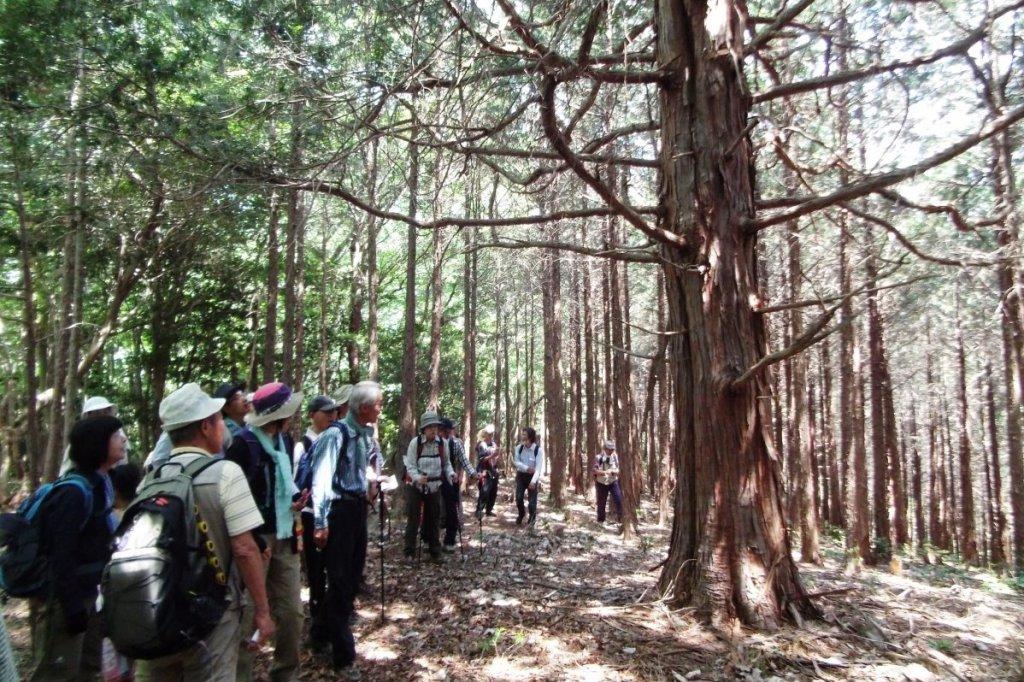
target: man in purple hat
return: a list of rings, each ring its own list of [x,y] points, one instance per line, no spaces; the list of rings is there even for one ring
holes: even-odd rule
[[[294,393],[286,384],[275,382],[260,387],[253,395],[252,410],[243,417],[246,425],[235,437],[224,457],[242,467],[264,522],[255,532],[271,550],[266,576],[266,588],[273,618],[278,627],[270,679],[276,681],[291,681],[299,678],[300,642],[304,616],[301,603],[300,561],[295,526],[295,513],[304,507],[309,496],[309,490],[299,491],[295,485],[292,456],[293,446],[288,432],[292,417],[302,402],[302,393]],[[252,652],[244,649],[239,656],[237,680],[251,680],[254,657]],[[243,632],[247,638],[251,633],[251,610],[247,610],[243,617]]]

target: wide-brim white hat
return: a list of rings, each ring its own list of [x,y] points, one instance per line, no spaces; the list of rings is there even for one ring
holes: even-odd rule
[[[84,415],[90,412],[115,407],[109,400],[104,397],[98,396],[93,396],[85,399],[82,409],[82,414]]]
[[[483,432],[487,434],[494,434],[495,432],[495,428],[494,424],[488,424],[483,428]]]
[[[278,381],[261,387],[252,395],[253,411],[246,414],[244,419],[246,423],[252,426],[261,426],[275,421],[293,416],[300,406],[303,400],[303,394],[299,392],[292,392],[288,386]]]
[[[163,430],[167,432],[175,430],[196,422],[201,421],[219,412],[225,404],[225,399],[212,398],[202,390],[197,383],[188,383],[173,392],[161,401],[159,408],[159,414]]]

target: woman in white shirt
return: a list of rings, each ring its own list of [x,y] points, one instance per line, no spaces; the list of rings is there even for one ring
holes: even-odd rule
[[[521,430],[520,443],[515,447],[514,463],[516,470],[516,503],[518,511],[517,525],[521,525],[527,510],[524,497],[528,497],[528,505],[529,515],[527,521],[527,525],[532,527],[535,521],[537,507],[538,485],[544,470],[544,454],[538,440],[536,432],[533,428],[526,427]]]

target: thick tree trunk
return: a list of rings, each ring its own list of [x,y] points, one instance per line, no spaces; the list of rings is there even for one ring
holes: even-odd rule
[[[439,410],[442,378],[441,369],[441,338],[444,308],[444,296],[442,276],[442,268],[444,231],[436,228],[433,235],[433,258],[431,282],[431,335],[429,349],[429,384],[427,404],[430,409]]]
[[[870,393],[873,476],[874,536],[874,552],[877,560],[887,561],[892,552],[892,537],[889,513],[889,501],[890,459],[887,447],[884,401],[883,397],[885,380],[884,363],[884,348],[881,316],[878,306],[878,294],[872,290],[868,298],[868,333],[871,394]],[[866,254],[867,286],[873,290],[877,282],[877,273],[874,246],[869,243]]]
[[[29,223],[26,213],[19,169],[19,165],[16,161],[13,165],[15,181],[15,209],[17,214],[19,234],[19,251],[22,280],[22,317],[25,334],[24,359],[25,367],[25,396],[26,412],[24,434],[27,453],[28,486],[31,491],[38,487],[42,471],[41,452],[40,424],[37,406],[38,380],[36,368],[37,339],[38,335],[32,267],[33,240],[29,230]]]
[[[408,225],[407,232],[405,306],[403,353],[401,377],[401,395],[399,409],[399,436],[397,447],[398,456],[403,456],[410,441],[417,435],[418,429],[416,410],[416,250],[417,231],[413,225]],[[416,217],[418,204],[419,170],[419,147],[413,143],[410,147],[410,164],[408,180],[409,198],[409,216]]]
[[[554,250],[546,249],[543,255],[543,299],[544,387],[544,420],[548,435],[545,450],[550,466],[550,498],[555,508],[562,508],[564,504],[563,490],[566,465],[565,428],[566,415],[562,370],[561,271],[558,255]]]
[[[913,471],[912,478],[912,492],[914,504],[916,546],[920,557],[925,555],[926,530],[923,497],[923,481],[922,464],[916,413],[911,409],[909,428],[909,435]]]
[[[378,222],[373,216],[369,216],[367,230],[366,262],[367,274],[367,325],[368,329],[367,368],[367,379],[374,381],[379,381],[379,350],[378,305],[379,274],[377,256]],[[376,171],[378,164],[378,138],[374,137],[372,141],[369,156],[369,161],[372,165],[374,182],[369,186],[369,201],[376,201]]]
[[[1009,552],[1008,548],[1007,525],[1002,496],[1002,474],[997,425],[996,420],[996,404],[995,400],[991,364],[987,362],[985,366],[985,399],[987,406],[987,427],[989,438],[989,446],[991,459],[993,524],[991,529],[992,543],[992,563],[997,570],[1001,571],[1005,566]]]
[[[593,290],[591,279],[592,267],[583,267],[582,279],[583,333],[585,390],[585,460],[588,470],[586,477],[588,498],[592,479],[589,470],[591,461],[596,456],[599,445],[598,401],[597,362],[595,355],[594,342],[596,333],[592,310]]]
[[[971,469],[971,451],[968,421],[968,404],[966,378],[966,361],[962,329],[959,311],[959,294],[958,292],[956,324],[957,360],[958,367],[959,437],[960,492],[961,512],[961,553],[963,561],[973,564],[978,564],[978,553],[976,533],[973,482],[973,475]]]
[[[770,389],[762,373],[737,386],[735,379],[766,352],[762,318],[751,309],[750,301],[758,298],[755,237],[745,232],[744,223],[754,215],[752,149],[745,132],[750,103],[739,66],[742,62],[742,8],[723,1],[709,26],[705,1],[661,2],[657,6],[657,59],[666,76],[661,85],[662,134],[660,195],[663,227],[681,238],[682,245],[664,247],[664,256],[674,267],[665,268],[670,329],[686,330],[672,337],[670,355],[676,383],[674,393],[677,410],[675,454],[679,473],[670,548],[660,585],[680,601],[695,606],[697,614],[716,623],[739,621],[756,627],[774,628],[795,612],[809,617],[818,613],[804,591],[791,555],[782,507],[777,464],[770,451],[770,418],[763,399]]]
[[[853,475],[853,490],[850,498],[852,507],[853,523],[850,547],[856,548],[859,559],[870,564],[874,559],[870,538],[870,503],[869,499],[865,422],[864,415],[865,379],[860,344],[853,346],[851,369],[854,379],[852,386],[853,394],[851,402],[853,428],[850,434]]]
[[[280,285],[279,225],[280,211],[280,198],[277,190],[271,190],[269,201],[268,236],[268,250],[266,317],[264,340],[263,365],[263,383],[273,382],[277,375],[276,370],[277,342],[277,309]]]
[[[818,529],[813,479],[814,456],[812,442],[807,381],[808,357],[804,352],[793,357],[790,363],[791,389],[791,414],[794,436],[790,441],[793,467],[794,522],[799,524],[801,539],[801,561],[820,564]],[[790,301],[800,301],[802,296],[801,248],[798,224],[794,221],[787,225],[789,268],[789,287]],[[803,335],[803,322],[802,311],[798,308],[790,311],[790,338],[795,339]]]
[[[477,297],[477,253],[475,249],[475,230],[464,230],[465,250],[464,256],[463,323],[463,402],[462,427],[463,439],[468,452],[475,442],[476,426],[476,373],[477,359],[476,355],[477,335],[476,307]]]

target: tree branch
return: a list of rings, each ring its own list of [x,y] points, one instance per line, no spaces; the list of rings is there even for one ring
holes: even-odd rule
[[[754,231],[786,222],[837,204],[841,204],[866,195],[877,192],[955,158],[969,149],[1024,118],[1024,105],[985,125],[980,131],[913,165],[872,176],[868,176],[857,182],[848,185],[830,194],[811,198],[790,210],[777,213],[771,216],[750,221],[747,226]]]
[[[643,250],[626,251],[611,249],[593,249],[578,245],[564,242],[537,241],[513,239],[511,240],[490,242],[476,245],[472,250],[479,250],[485,248],[524,249],[525,248],[545,248],[576,253],[593,257],[610,259],[628,262],[649,263],[659,263],[660,261],[657,255],[651,252]]]
[[[849,70],[819,77],[777,86],[753,95],[754,104],[779,98],[851,82],[883,73],[909,69],[930,64],[945,58],[962,54],[989,34],[991,22],[1007,13],[1024,6],[1024,0],[1020,0],[1009,5],[995,10],[987,15],[979,27],[968,33],[965,37],[930,54],[907,60],[899,60],[858,70]]]
[[[730,383],[731,389],[737,389],[754,377],[762,370],[799,353],[842,327],[843,324],[849,324],[851,320],[844,320],[842,324],[822,332],[827,324],[842,307],[841,301],[825,311],[798,337],[787,347],[766,355],[751,366]]]
[[[651,226],[634,210],[620,201],[613,191],[586,168],[583,163],[570,148],[568,143],[559,129],[555,120],[554,108],[555,80],[549,76],[544,78],[542,89],[541,117],[545,134],[551,143],[569,166],[589,186],[611,207],[620,215],[646,235],[659,242],[683,246],[684,242],[681,237],[669,231]]]
[[[744,52],[745,56],[752,54],[761,48],[776,36],[777,31],[788,24],[814,2],[814,0],[802,0],[792,7],[783,9],[765,29],[757,34],[751,42],[745,47]]]

